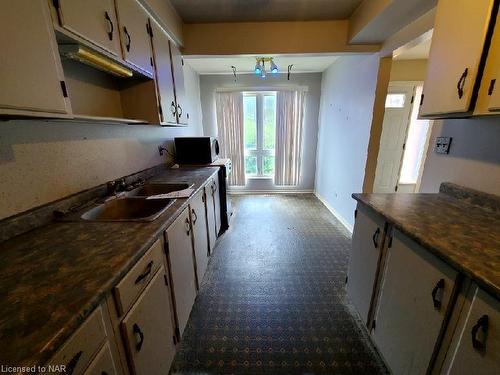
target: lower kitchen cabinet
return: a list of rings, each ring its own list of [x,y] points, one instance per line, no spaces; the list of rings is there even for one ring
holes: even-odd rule
[[[110,348],[109,343],[106,342],[87,369],[84,374],[87,375],[114,375],[118,374],[112,355]]]
[[[372,327],[372,338],[391,370],[395,374],[424,374],[427,370],[434,352],[453,290],[457,272],[449,266],[395,229],[392,240],[392,244],[388,247],[385,263],[385,268],[374,323]]]
[[[481,375],[500,374],[500,301],[474,285],[469,294],[466,304],[461,312],[458,327],[455,329],[453,338],[445,360],[445,366],[441,373],[448,374],[467,374]]]
[[[208,264],[209,256],[207,221],[207,215],[205,203],[206,201],[204,189],[202,189],[193,197],[192,197],[189,205],[193,232],[193,242],[196,265],[196,271],[198,283],[200,286]]]
[[[211,179],[204,188],[205,194],[207,214],[207,223],[208,235],[209,247],[210,253],[214,248],[217,237],[216,230],[214,197],[213,190],[213,184]]]
[[[181,336],[186,326],[197,292],[195,269],[193,260],[192,235],[192,227],[188,208],[186,208],[166,231],[166,235],[168,244],[168,254],[172,286],[171,286],[176,313],[178,326]]]
[[[218,176],[214,176],[212,180],[212,192],[214,204],[215,216],[216,237],[218,237],[221,229],[221,208],[219,187],[219,183]]]
[[[371,300],[373,294],[378,265],[382,250],[384,238],[384,220],[373,212],[365,209],[358,205],[355,224],[352,239],[352,248],[350,256],[347,281],[347,292],[350,299],[356,308],[364,323],[368,324],[369,315]]]
[[[153,375],[167,374],[175,353],[175,333],[172,323],[172,319],[167,290],[165,286],[164,269],[161,267],[122,322],[122,331],[125,339],[130,366],[133,373]]]

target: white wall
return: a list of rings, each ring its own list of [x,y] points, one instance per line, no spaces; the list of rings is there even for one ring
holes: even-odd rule
[[[493,194],[500,195],[500,116],[486,118],[435,121],[431,135],[427,158],[425,163],[420,191],[426,193],[438,192],[441,182],[450,182]],[[436,154],[434,150],[435,140],[437,136],[448,136],[453,137],[449,155]]]
[[[356,205],[350,194],[362,191],[372,119],[379,62],[379,55],[344,56],[338,60],[323,74],[320,109],[315,191],[347,226],[352,226],[354,222],[353,214]]]
[[[102,124],[44,120],[13,120],[0,123],[0,219],[4,218],[125,175],[157,165],[165,161],[165,157],[160,157],[157,150],[157,145],[165,145],[176,135],[201,135],[202,131],[199,98],[199,77],[189,66],[185,70],[185,80],[187,96],[190,100],[190,125],[186,128],[171,128],[143,125]]]
[[[248,179],[245,190],[259,191],[278,190],[307,190],[312,191],[314,187],[316,150],[318,127],[318,119],[321,85],[321,73],[303,73],[299,74],[292,74],[288,82],[286,74],[270,75],[264,80],[252,74],[245,74],[239,75],[236,84],[232,75],[200,75],[200,86],[204,134],[210,136],[217,136],[217,128],[215,102],[215,93],[218,88],[239,88],[272,89],[273,85],[285,85],[290,84],[309,87],[306,95],[302,155],[300,184],[295,188],[285,187],[275,187],[270,179]]]

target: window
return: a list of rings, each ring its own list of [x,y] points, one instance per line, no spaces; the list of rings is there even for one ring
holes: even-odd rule
[[[405,94],[401,94],[397,93],[399,94],[388,94],[386,98],[385,107],[386,108],[403,108],[405,104],[405,100],[406,96]]]
[[[276,92],[263,92],[255,93],[245,92],[243,98],[244,122],[244,140],[245,148],[244,152],[245,158],[245,174],[251,176],[257,176],[272,177],[274,174],[275,160],[275,143],[276,121]]]

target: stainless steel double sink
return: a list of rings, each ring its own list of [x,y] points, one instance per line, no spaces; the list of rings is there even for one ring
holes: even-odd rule
[[[149,183],[125,193],[123,197],[112,198],[84,212],[79,218],[86,221],[117,222],[135,221],[144,222],[149,222],[155,220],[173,204],[175,199],[164,198],[156,199],[146,199],[149,197],[186,189],[190,186],[188,183],[180,183],[176,184],[166,183]]]

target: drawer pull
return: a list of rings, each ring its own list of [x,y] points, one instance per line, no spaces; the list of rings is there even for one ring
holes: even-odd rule
[[[177,111],[179,118],[182,116],[183,111],[181,106],[179,105],[177,105]]]
[[[148,277],[152,270],[152,267],[154,262],[152,259],[147,265],[145,271],[136,278],[135,283],[136,284],[138,284]]]
[[[79,351],[73,356],[66,366],[66,373],[72,375],[77,365],[79,360],[81,357],[83,353],[83,351]]]
[[[485,342],[489,323],[489,319],[488,315],[484,315],[479,318],[477,322],[473,327],[471,331],[472,337],[472,344],[473,348],[479,351],[484,351],[485,349]],[[480,328],[483,333],[483,337],[484,337],[483,341],[480,341],[477,337],[477,335]]]
[[[186,233],[189,237],[191,229],[189,218],[186,218],[185,222],[186,226]]]
[[[445,283],[444,279],[440,279],[433,289],[431,295],[433,296],[432,297],[434,308],[439,309],[441,309],[440,308],[442,304],[441,300],[437,298],[437,294],[439,290],[443,290],[445,285]]]
[[[459,99],[460,99],[463,97],[464,93],[464,88],[465,82],[468,72],[468,68],[465,68],[465,69],[457,83],[457,91]]]
[[[192,213],[194,217],[193,220],[193,225],[195,225],[197,221],[198,217],[197,219],[197,215],[194,209],[192,209]]]
[[[380,231],[380,228],[377,228],[372,237],[372,240],[375,248],[378,248],[378,243]]]
[[[134,323],[133,328],[133,332],[137,339],[137,335],[139,338],[139,340],[137,340],[136,345],[135,347],[137,351],[140,351],[142,347],[144,340],[144,335],[137,323]]]
[[[110,27],[110,30],[108,32],[108,36],[110,41],[114,40],[113,39],[114,26],[112,21],[107,11],[105,11],[105,18],[108,23]]]

